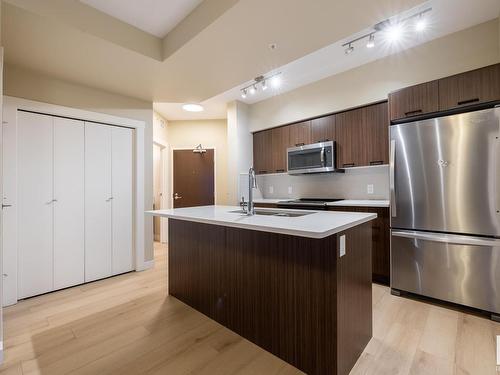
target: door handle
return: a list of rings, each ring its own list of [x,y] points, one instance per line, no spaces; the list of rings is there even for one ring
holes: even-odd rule
[[[177,200],[178,199],[182,199],[182,196],[179,196],[178,193],[175,193],[174,195],[174,199]]]
[[[12,205],[8,204],[2,204],[1,208],[3,209],[6,208],[12,207]]]
[[[427,232],[405,231],[394,231],[394,229],[391,233],[392,236],[412,239],[416,239],[429,241],[453,244],[475,246],[479,246],[500,247],[500,239],[490,239],[486,238],[447,234]]]
[[[57,199],[52,199],[52,200],[45,203],[48,205],[49,205],[53,203],[57,202]]]
[[[113,197],[108,197],[110,198],[106,199],[106,202],[111,202],[109,201],[113,200]]]
[[[396,208],[396,204],[395,181],[395,175],[394,177],[395,169],[395,151],[396,141],[391,139],[390,144],[390,158],[389,165],[390,179],[389,183],[390,191],[390,201],[391,213],[392,217],[396,217],[397,213]]]

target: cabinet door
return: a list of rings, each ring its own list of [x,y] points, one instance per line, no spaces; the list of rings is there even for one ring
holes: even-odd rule
[[[439,109],[444,110],[485,102],[500,100],[500,64],[494,65],[449,77],[439,80]]]
[[[296,123],[288,126],[289,130],[289,147],[299,146],[311,143],[311,121],[303,121],[305,122]]]
[[[337,167],[340,168],[356,167],[362,165],[366,159],[366,149],[362,146],[363,128],[363,109],[358,109],[337,114],[335,119],[337,154]]]
[[[366,158],[363,163],[365,165],[375,165],[388,164],[388,129],[389,125],[388,110],[388,104],[386,102],[363,108],[363,117],[364,130],[360,140],[363,146],[366,150]]]
[[[289,128],[285,126],[286,127],[281,127],[275,128],[271,130],[272,138],[272,143],[271,147],[272,155],[272,173],[281,173],[287,171],[287,151],[289,136]]]
[[[272,130],[259,131],[261,132],[254,133],[253,138],[253,147],[254,165],[254,169],[257,174],[264,174],[272,172]]]
[[[49,116],[19,111],[18,116],[18,254],[18,298],[24,298],[48,292],[53,290],[53,152],[53,118]]]
[[[437,111],[439,110],[438,81],[433,81],[431,82],[425,83],[405,88],[389,94],[389,101],[390,119],[393,120],[400,119]]]
[[[388,207],[382,207],[378,208],[374,207],[363,207],[341,206],[331,206],[327,209],[330,211],[361,212],[377,213],[377,218],[371,221],[372,225],[372,277],[373,281],[389,284],[390,278],[390,232],[389,209]]]
[[[112,229],[111,225],[112,201],[111,175],[112,171],[111,161],[112,127],[93,123],[85,123],[85,282],[107,277],[112,275]]]
[[[85,237],[84,198],[84,161],[85,155],[84,122],[59,118],[54,118],[54,199],[58,200],[54,204],[54,289],[59,289],[83,283],[84,279],[84,270],[85,254],[84,243]]]
[[[133,241],[132,229],[133,225],[133,193],[132,189],[133,167],[133,130],[125,128],[113,127],[112,130],[112,224],[112,273],[115,275],[133,270],[133,261],[132,257]]]
[[[313,143],[327,141],[335,141],[335,116],[333,115],[328,116],[312,120],[311,123],[311,140]]]

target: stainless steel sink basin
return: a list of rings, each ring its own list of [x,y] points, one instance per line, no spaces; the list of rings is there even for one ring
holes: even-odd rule
[[[299,217],[308,215],[313,214],[310,212],[290,211],[286,211],[264,210],[260,210],[256,209],[255,212],[256,215],[272,216],[281,217]],[[235,213],[242,214],[246,215],[246,212],[242,210],[236,210],[232,211],[228,211],[231,213]]]

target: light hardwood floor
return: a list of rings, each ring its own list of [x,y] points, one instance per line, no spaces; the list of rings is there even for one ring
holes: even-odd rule
[[[176,375],[181,374],[301,374],[299,371],[171,297],[166,297],[166,249],[156,243],[156,265],[153,270],[121,276],[26,300],[4,310],[5,332],[5,363],[0,368],[0,374],[160,374]],[[374,285],[373,292],[374,320],[374,336],[353,370],[351,374],[468,374],[472,375],[495,374],[495,336],[500,334],[500,325],[483,318],[466,314],[416,301],[392,296],[386,287]]]

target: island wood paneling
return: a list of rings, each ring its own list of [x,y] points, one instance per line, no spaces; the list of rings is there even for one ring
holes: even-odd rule
[[[366,223],[343,232],[347,237],[347,251],[345,256],[338,257],[338,234],[322,239],[314,239],[169,219],[169,286],[170,294],[310,375],[319,374],[348,374],[372,335],[371,253],[371,223]]]

